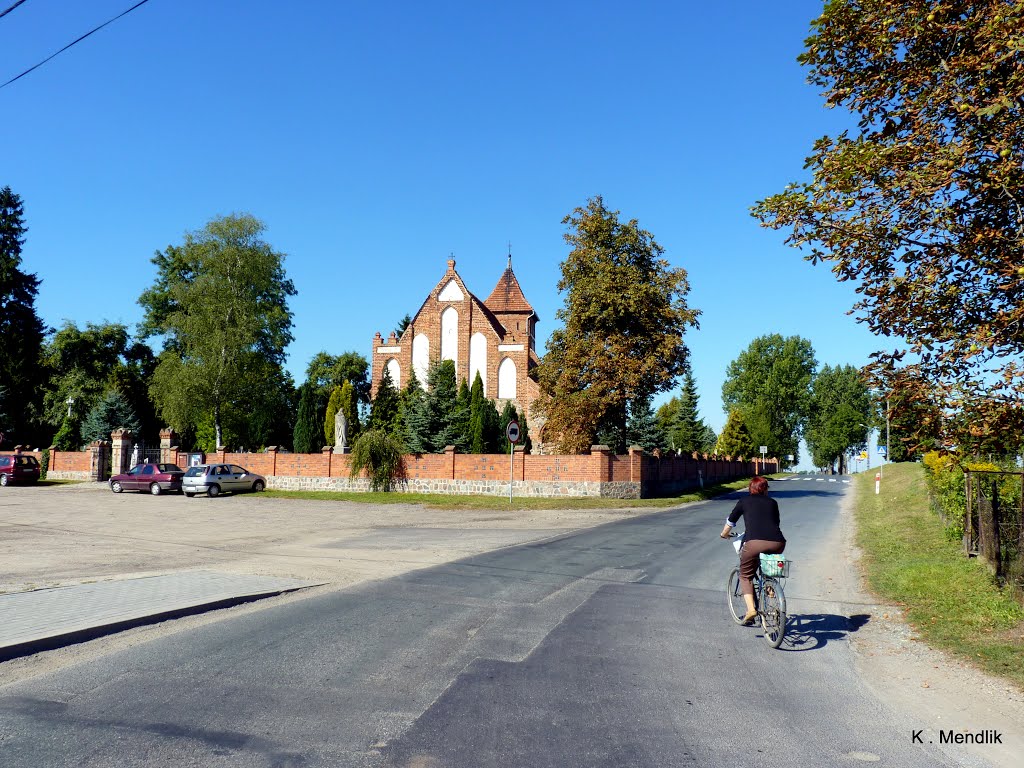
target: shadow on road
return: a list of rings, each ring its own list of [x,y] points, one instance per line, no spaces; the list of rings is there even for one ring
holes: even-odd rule
[[[796,651],[817,650],[824,647],[831,640],[841,640],[851,633],[855,632],[868,623],[872,617],[868,614],[856,614],[848,617],[834,614],[801,614],[790,616],[787,625],[785,641],[779,650]]]

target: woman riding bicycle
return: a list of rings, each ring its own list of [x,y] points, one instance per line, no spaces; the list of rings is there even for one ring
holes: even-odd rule
[[[749,496],[740,498],[727,520],[720,536],[729,539],[732,529],[741,517],[745,517],[745,532],[740,553],[740,572],[741,588],[747,611],[743,619],[743,624],[749,624],[757,617],[752,580],[757,571],[761,554],[780,554],[785,550],[786,541],[781,531],[779,507],[775,500],[767,496],[768,482],[764,477],[756,476],[749,483]]]

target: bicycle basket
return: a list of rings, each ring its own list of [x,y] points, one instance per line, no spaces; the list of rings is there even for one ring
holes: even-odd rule
[[[763,575],[767,577],[784,578],[789,577],[790,567],[790,561],[786,560],[783,555],[767,554],[760,554],[760,568]]]

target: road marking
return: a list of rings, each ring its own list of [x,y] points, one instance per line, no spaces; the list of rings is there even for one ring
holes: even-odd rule
[[[833,483],[837,482],[837,480],[835,479],[829,479],[828,482]]]

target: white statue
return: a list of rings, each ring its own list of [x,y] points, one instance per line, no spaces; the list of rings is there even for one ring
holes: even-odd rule
[[[334,430],[335,434],[335,444],[334,453],[347,453],[347,445],[348,423],[343,411],[340,410],[336,413]]]
[[[133,467],[138,463],[138,446],[139,445],[135,444],[131,455],[130,462],[130,466]]]

